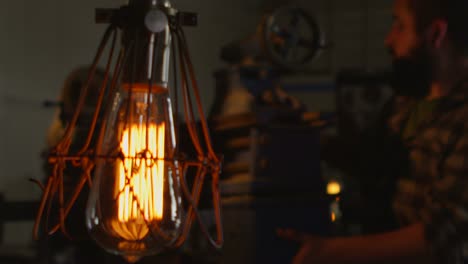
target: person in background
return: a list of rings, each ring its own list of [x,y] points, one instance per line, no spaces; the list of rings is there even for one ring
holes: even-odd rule
[[[85,224],[85,208],[89,189],[86,184],[71,210],[65,222],[67,229],[71,238],[66,237],[59,231],[48,237],[49,254],[51,263],[56,264],[91,263],[105,263],[109,257],[94,243],[88,235]],[[67,126],[71,120],[77,107],[82,89],[86,84],[90,67],[86,66],[82,66],[75,69],[68,74],[64,82],[59,98],[58,104],[60,107],[56,112],[49,127],[46,140],[46,149],[44,153],[44,165],[45,175],[49,176],[52,170],[51,166],[48,162],[47,155],[61,140],[65,132]],[[87,138],[89,128],[91,124],[96,104],[98,100],[98,93],[105,78],[105,74],[104,70],[98,68],[89,86],[85,104],[82,112],[77,122],[72,139],[71,150],[76,151],[82,147]],[[70,165],[64,170],[64,196],[67,201],[70,197],[81,176],[81,170]],[[51,223],[56,223],[58,220],[58,204],[55,204],[53,210],[51,210]],[[98,123],[98,129],[101,123],[99,118]]]
[[[468,127],[468,28],[468,0],[394,0],[394,21],[385,43],[392,53],[394,70],[393,85],[412,96],[403,96],[396,101],[397,109],[405,109],[389,119],[388,124],[393,131],[401,133],[408,149],[408,169],[404,175],[399,175],[393,198],[393,208],[399,227],[394,230],[376,234],[346,237],[323,238],[286,229],[278,230],[280,237],[300,242],[301,246],[293,260],[295,264],[308,263],[468,263]],[[410,100],[413,95],[421,96],[422,100]]]

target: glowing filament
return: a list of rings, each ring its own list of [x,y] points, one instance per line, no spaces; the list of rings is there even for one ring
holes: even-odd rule
[[[153,124],[148,126],[132,125],[130,128],[123,131],[122,140],[120,144],[125,159],[120,163],[118,171],[118,179],[116,182],[116,186],[118,205],[118,220],[119,224],[114,224],[115,231],[121,236],[129,240],[135,240],[142,239],[148,232],[147,222],[162,219],[163,215],[164,168],[164,150],[165,128],[164,124],[157,125]]]

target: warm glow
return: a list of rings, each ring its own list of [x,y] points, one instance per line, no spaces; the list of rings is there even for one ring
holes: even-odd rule
[[[332,195],[336,195],[340,193],[341,191],[341,187],[339,183],[335,181],[329,181],[327,185],[327,194]]]
[[[146,222],[162,219],[163,215],[164,158],[164,153],[165,128],[164,124],[157,125],[153,124],[146,126],[132,125],[130,129],[125,129],[122,136],[122,140],[120,145],[125,158],[121,163],[118,170],[118,179],[116,182],[116,195],[118,198],[118,222],[113,223],[113,228],[119,235],[128,240],[139,240],[146,236],[148,229]],[[145,150],[147,154],[144,158]]]

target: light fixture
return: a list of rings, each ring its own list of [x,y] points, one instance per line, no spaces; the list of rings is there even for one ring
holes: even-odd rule
[[[196,14],[177,11],[168,1],[144,0],[130,0],[128,4],[117,9],[97,9],[97,22],[109,22],[108,27],[101,42],[91,68],[86,85],[82,89],[77,108],[61,140],[49,154],[49,161],[52,171],[45,186],[34,228],[34,234],[37,238],[45,210],[56,200],[59,205],[59,222],[46,226],[48,234],[60,230],[67,235],[65,220],[85,183],[92,184],[86,210],[86,225],[91,236],[106,250],[121,255],[130,262],[134,262],[143,256],[157,253],[168,248],[180,246],[186,238],[194,219],[198,218],[201,230],[214,247],[221,248],[223,241],[218,184],[221,165],[220,158],[213,149],[184,33],[181,26],[196,25]],[[105,50],[109,51],[105,76],[85,143],[77,150],[70,150],[73,132],[85,104],[88,87]],[[210,180],[216,231],[214,238],[200,219],[197,207],[205,180]],[[181,92],[186,126],[192,146],[179,146],[179,121],[173,113],[172,100],[178,110],[179,84]],[[81,177],[69,199],[64,199],[64,169],[70,166],[82,169]],[[122,40],[116,61],[113,60],[119,32]],[[179,150],[194,149],[197,157],[189,157]],[[200,120],[200,130],[195,123],[195,109]],[[191,186],[187,184],[186,177],[193,177]],[[175,84],[170,88],[169,80],[172,75]],[[195,172],[187,176],[187,171]],[[111,70],[113,77],[109,79]]]

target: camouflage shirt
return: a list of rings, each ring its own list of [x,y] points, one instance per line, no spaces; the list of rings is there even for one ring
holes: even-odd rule
[[[468,104],[468,82],[465,82],[452,91],[450,95],[441,99],[437,108],[418,128],[414,137],[409,140],[407,145],[409,153],[410,169],[409,174],[402,177],[398,180],[393,206],[396,215],[401,225],[408,225],[419,222],[423,222],[425,226],[425,236],[439,263],[463,263],[463,259],[467,259],[468,239]],[[406,105],[401,113],[390,120],[390,127],[394,127],[408,115],[411,103]]]

